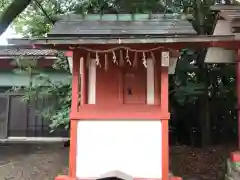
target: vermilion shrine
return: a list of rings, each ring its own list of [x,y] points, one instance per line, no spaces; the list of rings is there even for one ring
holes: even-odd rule
[[[157,14],[137,14],[133,15],[125,14],[108,14],[104,15],[78,15],[62,16],[55,24],[52,30],[46,38],[28,39],[10,39],[10,43],[22,45],[30,44],[37,48],[49,48],[68,51],[67,54],[70,58],[73,76],[72,83],[72,101],[70,118],[71,122],[69,166],[69,176],[58,176],[55,180],[98,179],[105,173],[111,171],[120,171],[127,174],[126,177],[134,179],[143,179],[176,180],[181,178],[169,176],[168,121],[170,117],[168,105],[168,72],[173,73],[177,59],[180,55],[179,50],[188,47],[222,47],[235,48],[240,45],[233,35],[198,36],[188,21],[183,19],[181,15]]]

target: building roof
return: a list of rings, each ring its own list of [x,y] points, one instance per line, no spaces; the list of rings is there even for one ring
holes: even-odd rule
[[[47,37],[37,38],[32,38],[10,39],[7,41],[11,44],[16,44],[20,46],[34,45],[43,48],[65,50],[71,50],[77,47],[92,45],[104,45],[109,44],[113,45],[146,44],[155,44],[170,48],[174,46],[173,44],[177,44],[179,49],[198,45],[207,47],[209,46],[213,46],[213,42],[219,43],[220,42],[228,46],[230,42],[239,42],[240,38],[233,35],[197,35],[190,22],[178,14],[133,14],[135,15],[127,14],[107,14],[101,15],[97,14],[81,15],[73,14],[71,15],[63,15],[59,16],[53,28],[49,33]]]
[[[213,5],[211,6],[211,10],[215,11],[226,10],[240,10],[240,5],[238,4],[226,5],[220,4],[216,4],[218,5]]]
[[[239,34],[240,22],[239,24],[240,16],[240,5],[234,4],[236,5],[217,5],[211,6],[212,11],[217,11],[218,15],[216,21],[215,27],[214,28],[213,35],[231,35],[235,36],[235,39],[239,39]],[[207,51],[205,59],[206,64],[207,63],[234,63],[236,62],[236,58],[237,52],[236,54],[236,49],[211,47]]]
[[[234,4],[236,5],[217,5],[211,6],[211,8],[213,11],[217,11],[219,15],[219,17],[229,21],[234,21],[238,20],[239,21],[240,19],[240,5],[238,4]],[[239,22],[238,24],[239,27]]]
[[[214,42],[225,42],[227,43],[235,41],[239,42],[240,40],[238,36],[237,38],[233,35],[194,35],[192,36],[168,36],[156,38],[109,38],[111,39],[105,38],[88,38],[66,37],[61,37],[57,38],[53,37],[43,38],[31,38],[9,39],[8,41],[13,44],[17,44],[20,47],[24,45],[36,45],[40,47],[49,48],[57,48],[57,44],[58,45],[62,46],[64,50],[65,49],[71,50],[72,46],[75,47],[83,45],[89,45],[96,44],[103,45],[110,44],[114,45],[137,44],[161,44],[159,45],[167,44],[171,45],[175,43],[177,44],[181,44],[182,48],[190,47],[194,44],[202,43],[209,44],[210,44]]]
[[[114,14],[110,14],[98,15],[100,14],[78,15],[74,14],[72,15],[61,16],[56,22],[52,30],[49,32],[48,37],[111,37],[120,37],[118,38],[127,37],[158,37],[170,35],[195,35],[196,33],[192,26],[190,22],[185,19],[183,19],[181,15],[175,14]]]
[[[38,49],[22,48],[24,49],[15,47],[7,46],[0,46],[0,56],[56,56],[57,52],[56,50],[46,49]]]

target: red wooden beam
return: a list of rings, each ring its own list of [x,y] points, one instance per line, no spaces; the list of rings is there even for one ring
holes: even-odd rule
[[[169,128],[168,121],[170,119],[162,119],[162,179],[165,180],[165,179],[167,180],[169,175],[169,136],[168,132]],[[163,113],[167,113],[169,112],[168,95],[168,68],[166,67],[162,67],[161,69],[160,80],[161,86],[160,90],[161,88],[160,94],[161,92],[160,99],[160,105],[163,112]]]
[[[81,105],[87,104],[87,77],[86,64],[86,60],[88,59],[83,58],[82,60],[81,58],[82,64],[80,64],[81,72]],[[77,60],[80,61],[80,60],[81,59]]]
[[[134,121],[135,120],[146,120],[146,119],[159,121],[164,119],[169,121],[170,115],[168,112],[162,111],[162,110],[160,105],[139,105],[133,104],[135,105],[123,104],[125,105],[119,104],[114,104],[103,106],[104,105],[99,105],[85,104],[87,105],[80,106],[78,112],[72,112],[70,115],[70,119],[75,120],[104,120],[129,120],[130,119]]]
[[[71,51],[67,51],[63,54],[67,57],[72,57],[73,56],[73,52]]]
[[[237,116],[238,120],[238,146],[240,149],[240,50],[239,48],[237,55],[236,74],[236,79],[237,95],[237,109],[238,107],[237,111],[238,117]]]
[[[79,95],[79,78],[80,70],[79,72],[80,66],[79,55],[76,50],[73,54],[73,64],[72,83],[72,94],[71,111],[73,112],[77,112]],[[69,160],[69,176],[75,178],[76,178],[76,164],[77,138],[77,122],[70,119],[71,120],[70,125],[70,141]]]
[[[133,48],[137,48],[140,47],[143,49],[147,49],[150,47],[162,46],[163,49],[175,49],[177,50],[185,48],[198,48],[217,47],[221,47],[229,49],[237,49],[237,47],[240,47],[240,41],[221,41],[217,42],[199,42],[179,43],[169,43],[149,44],[141,44],[141,46],[137,45],[127,44],[123,46],[128,46]],[[44,45],[37,45],[38,49],[39,48],[47,49],[52,48],[60,50],[69,50],[64,54],[67,56],[71,56],[71,51],[74,49],[74,45],[70,46],[66,44],[52,45],[54,44],[48,44]],[[94,48],[100,50],[104,49],[108,49],[108,47],[117,47],[120,45],[118,44],[114,45],[103,45],[99,46],[93,45],[82,45],[82,47]],[[77,44],[75,47],[76,48],[77,48]]]

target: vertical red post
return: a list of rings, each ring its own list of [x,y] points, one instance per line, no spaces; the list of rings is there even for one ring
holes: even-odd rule
[[[80,71],[80,58],[77,51],[75,50],[73,53],[73,60],[72,58],[73,63],[72,80],[72,93],[71,110],[72,112],[76,112],[78,111],[78,107],[79,91],[79,87],[80,81],[79,83]]]
[[[84,59],[81,59],[82,63],[81,64],[81,73],[82,71],[81,76],[81,105],[87,104],[87,73],[86,69],[87,71],[86,64],[86,59],[82,58]]]
[[[73,60],[72,58],[73,63],[72,80],[72,96],[71,109],[71,113],[76,113],[78,109],[79,90],[79,84],[80,66],[80,58],[77,51],[75,50],[73,53]],[[76,159],[77,141],[77,122],[76,120],[70,119],[70,141],[69,160],[69,176],[75,178],[76,176]]]
[[[162,119],[162,180],[167,180],[169,179],[168,175],[169,171],[169,146],[168,121],[170,119]],[[168,104],[168,67],[162,67],[161,70],[161,97],[160,95],[161,102],[160,100],[161,106],[161,111],[165,112],[163,113],[168,113],[169,109]]]
[[[237,55],[236,70],[236,78],[237,94],[237,110],[238,112],[237,114],[238,118],[237,116],[238,120],[238,148],[240,148],[240,50],[239,48]]]

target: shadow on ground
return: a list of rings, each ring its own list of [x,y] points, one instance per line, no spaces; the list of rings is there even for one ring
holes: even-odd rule
[[[63,143],[35,144],[14,144],[0,144],[0,180],[53,180],[56,175],[61,174],[67,174],[68,154],[68,148],[63,148]]]

